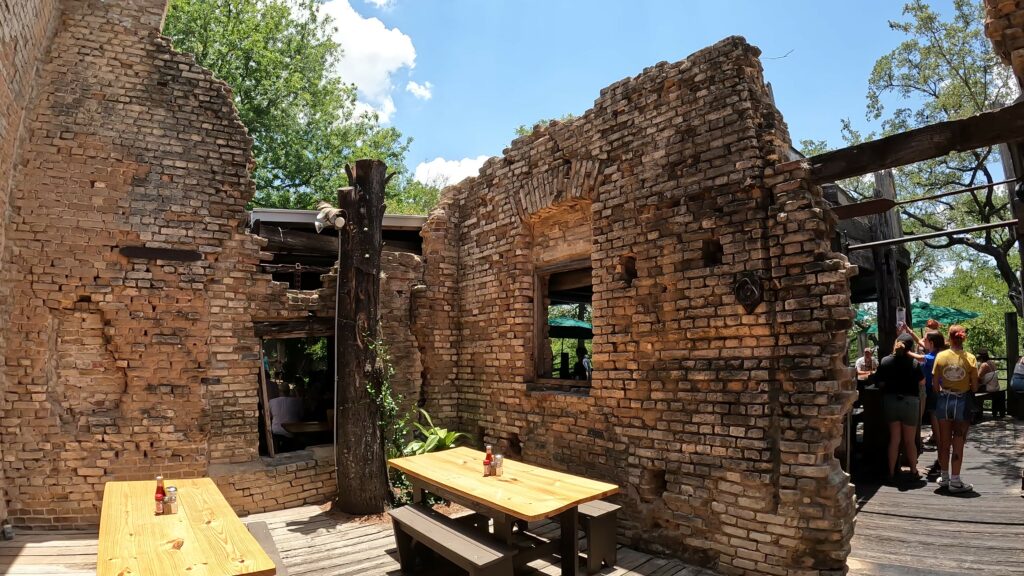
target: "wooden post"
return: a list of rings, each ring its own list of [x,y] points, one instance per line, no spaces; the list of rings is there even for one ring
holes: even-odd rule
[[[1018,143],[1000,145],[999,149],[1005,178],[1013,178],[1024,174],[1024,146]],[[1018,255],[1024,263],[1024,202],[1015,195],[1015,185],[1011,184],[1006,186],[1008,201],[1014,219],[1017,219],[1017,224],[1012,230],[1017,242]],[[1014,305],[1018,315],[1024,314],[1024,266],[1022,266],[1018,274],[1021,289],[1016,293],[1011,293],[1010,297],[1014,300]],[[1016,186],[1022,186],[1019,181]],[[1017,101],[1024,101],[1020,97]]]
[[[895,247],[873,248],[872,253],[875,260],[875,274],[877,295],[878,360],[891,353],[896,337],[896,308],[900,305],[901,295],[900,279]],[[891,212],[878,215],[873,219],[875,224],[875,234],[878,239],[889,239],[901,236],[902,232],[897,215]],[[894,181],[890,171],[875,173],[875,197],[895,199]]]
[[[1004,326],[1006,347],[1007,369],[1007,388],[1009,389],[1014,367],[1020,358],[1020,346],[1018,322],[1016,313],[1010,312],[1004,313]]]
[[[336,358],[335,455],[338,486],[337,505],[342,512],[360,515],[382,513],[391,500],[380,421],[379,405],[370,392],[370,388],[379,389],[380,381],[375,345],[379,338],[378,312],[382,240],[381,236],[387,168],[383,162],[374,160],[357,160],[354,169],[346,167],[351,187],[339,189],[338,203],[346,222],[339,232],[339,266],[336,303]]]
[[[262,411],[264,418],[264,432],[268,450],[269,457],[275,457],[275,451],[272,430],[271,414],[269,404],[269,396],[267,382],[266,383],[267,371],[265,367],[263,344],[262,338],[260,341],[260,352],[259,356],[260,368],[259,380],[262,403]]]
[[[1006,403],[1007,413],[1016,418],[1021,418],[1024,411],[1018,405],[1020,395],[1012,390],[1011,385],[1014,370],[1017,362],[1020,358],[1020,338],[1019,333],[1018,318],[1016,312],[1008,312],[1004,314],[1004,324],[1006,347],[1007,369],[1007,380]]]

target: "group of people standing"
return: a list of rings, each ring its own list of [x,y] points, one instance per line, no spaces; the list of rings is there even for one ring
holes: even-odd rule
[[[898,470],[898,457],[902,446],[912,479],[920,479],[921,475],[917,468],[919,451],[917,426],[927,418],[931,421],[933,435],[929,442],[938,445],[938,460],[932,471],[938,473],[937,484],[953,493],[973,491],[973,486],[961,477],[964,447],[975,409],[973,395],[985,378],[995,378],[995,368],[986,355],[977,357],[964,349],[968,331],[961,325],[952,325],[948,331],[948,343],[934,320],[930,320],[922,340],[908,326],[901,325],[892,353],[877,363],[867,352],[857,362],[858,377],[873,374],[873,380],[882,393],[882,411],[889,428],[888,461],[889,480],[893,481]]]

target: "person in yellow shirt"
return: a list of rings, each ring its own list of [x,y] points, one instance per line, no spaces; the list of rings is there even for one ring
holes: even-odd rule
[[[976,357],[962,349],[968,333],[962,325],[952,325],[949,330],[949,349],[940,352],[935,358],[932,381],[938,393],[935,412],[937,416],[939,428],[938,448],[941,473],[939,485],[953,493],[973,491],[973,485],[963,481],[960,476],[967,433],[972,417],[972,400],[969,393],[977,391],[978,381],[978,371]]]

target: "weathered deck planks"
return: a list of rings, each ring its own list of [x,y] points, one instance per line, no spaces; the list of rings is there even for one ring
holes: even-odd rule
[[[1020,497],[1020,471],[1024,464],[1024,422],[1003,419],[985,422],[970,429],[962,476],[975,486],[975,494],[953,495],[938,490],[935,483],[920,484],[909,489],[882,486],[858,485],[858,513],[849,564],[851,576],[895,575],[909,576],[969,574],[977,576],[1024,575],[1024,498]],[[935,461],[936,453],[928,450],[920,458],[925,467]]]
[[[971,430],[964,469],[965,478],[975,484],[977,495],[953,496],[937,493],[934,483],[904,491],[892,487],[858,486],[859,511],[849,562],[851,576],[959,576],[966,573],[979,576],[1024,575],[1024,498],[1020,498],[1020,470],[1024,463],[1024,422],[989,421]],[[243,521],[265,521],[290,576],[400,576],[391,525],[386,521],[339,520],[311,506],[282,511],[253,515]],[[19,532],[15,540],[0,543],[0,573],[16,576],[95,576],[98,535],[94,532],[61,531],[57,532]],[[622,547],[617,567],[600,572],[604,576],[711,576],[714,572],[690,566],[678,560],[655,557]],[[557,557],[531,562],[529,576],[557,576],[560,572]],[[559,528],[549,521],[531,524],[534,533],[555,536]],[[928,465],[935,457],[933,450],[921,458]]]
[[[391,523],[384,521],[374,523],[361,520],[339,520],[322,512],[317,506],[308,506],[289,510],[253,515],[242,521],[266,523],[290,576],[400,576]],[[12,576],[94,576],[96,572],[97,534],[93,532],[63,532],[46,533],[19,533],[14,541],[0,542],[0,573]],[[599,573],[605,576],[713,576],[713,573],[673,559],[659,558],[623,547],[619,551],[619,561],[616,567],[607,569]],[[522,576],[558,576],[561,568],[556,557],[534,561]],[[533,524],[533,531],[541,535],[554,536],[558,534],[558,526],[550,521]]]

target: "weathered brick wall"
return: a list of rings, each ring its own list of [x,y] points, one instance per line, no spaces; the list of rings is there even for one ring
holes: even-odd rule
[[[103,483],[112,479],[203,476],[210,462],[248,462],[256,459],[258,344],[252,329],[257,294],[271,293],[268,276],[257,274],[259,241],[241,231],[245,203],[252,195],[250,141],[233,108],[227,88],[188,56],[174,52],[158,32],[164,11],[164,0],[69,0],[62,3],[61,24],[51,42],[26,119],[23,158],[14,177],[1,283],[9,297],[6,399],[0,424],[4,447],[11,516],[16,523],[38,526],[75,526],[96,524]],[[125,258],[118,250],[126,245],[196,250],[203,256],[197,263]]]
[[[490,160],[476,177],[446,191],[447,209],[430,217],[424,237],[428,291],[455,312],[456,385],[431,375],[427,387],[458,404],[457,418],[448,421],[530,461],[616,482],[623,488],[621,535],[632,544],[682,555],[728,574],[841,574],[844,570],[853,517],[851,487],[831,454],[840,437],[839,422],[851,403],[850,381],[841,366],[842,332],[850,323],[846,260],[829,252],[830,223],[820,203],[820,190],[803,184],[799,167],[776,168],[789,144],[787,131],[765,88],[756,49],[732,37],[675,64],[662,63],[607,88],[581,119],[539,130],[514,142],[503,158]],[[590,393],[533,392],[535,273],[540,267],[588,255],[593,268],[594,378]],[[739,282],[763,288],[765,301],[748,313],[736,297]],[[636,278],[623,274],[627,261],[636,267]],[[427,334],[442,340],[444,329]],[[424,366],[437,361],[426,353]]]
[[[3,254],[9,217],[9,200],[15,167],[19,162],[24,133],[24,119],[36,85],[37,71],[56,28],[60,13],[58,0],[41,0],[34,2],[23,2],[16,0],[0,0],[0,275],[5,267]],[[5,346],[10,297],[4,285],[0,282],[0,367],[5,365]],[[2,470],[0,470],[0,523],[7,519],[5,487]],[[6,387],[5,371],[0,369],[0,402],[4,403],[3,396]],[[0,460],[4,454],[4,448],[0,446]]]
[[[459,409],[459,394],[455,385],[459,312],[460,303],[457,297],[459,269],[458,231],[463,227],[458,217],[458,206],[453,204],[453,195],[449,194],[442,198],[431,214],[421,233],[423,240],[423,259],[429,266],[424,265],[423,284],[413,290],[411,306],[413,318],[411,329],[421,355],[422,376],[419,394],[424,408],[439,422],[455,422]]]
[[[259,272],[261,240],[243,232],[244,205],[252,196],[250,141],[233,108],[228,88],[159,36],[166,0],[66,0],[56,26],[57,8],[40,3],[35,12],[4,3],[4,83],[0,97],[18,106],[4,107],[3,202],[11,181],[9,223],[0,261],[0,286],[9,345],[0,386],[4,396],[0,423],[10,516],[17,525],[40,527],[95,526],[104,482],[166,475],[170,479],[211,474],[242,512],[275,509],[321,499],[336,489],[332,459],[316,452],[263,460],[257,455],[259,346],[252,322],[334,315],[333,279],[319,292],[292,292]],[[422,261],[410,254],[386,254],[382,316],[397,368],[392,385],[414,404],[423,374],[410,328],[412,287],[422,283]],[[118,250],[129,246],[191,250],[202,255],[195,263],[125,257]],[[11,176],[12,123],[24,124],[20,162]],[[17,58],[9,51],[8,22],[16,24]]]
[[[992,42],[995,51],[1006,64],[1011,65],[1018,79],[1024,84],[1024,0],[985,0],[986,10],[985,32]]]
[[[423,262],[420,256],[409,253],[384,251],[381,258],[382,279],[379,297],[380,323],[383,338],[394,372],[391,378],[391,389],[402,399],[400,409],[407,413],[412,412],[421,401],[420,393],[424,370],[419,343],[412,331],[412,312],[411,303],[414,289],[423,284]],[[330,311],[333,316],[333,304]]]
[[[222,493],[237,514],[250,514],[284,509],[309,504],[320,504],[329,500],[336,492],[333,446],[327,445],[314,447],[309,450],[285,454],[272,459],[240,464],[215,464],[210,466],[209,474],[214,479]]]

